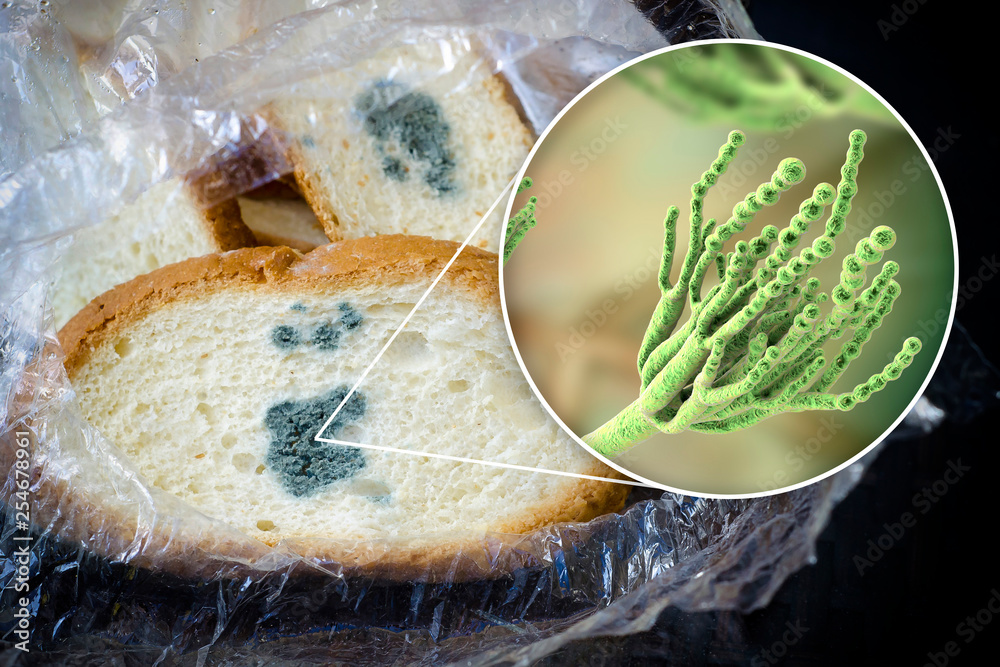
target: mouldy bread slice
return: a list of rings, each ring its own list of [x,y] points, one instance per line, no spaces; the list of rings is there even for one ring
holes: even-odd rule
[[[167,264],[194,257],[257,244],[253,235],[242,222],[238,205],[232,199],[207,209],[201,206],[191,187],[181,180],[173,179],[154,185],[137,199],[95,225],[74,232],[72,243],[60,259],[51,298],[54,310],[56,329],[60,328],[92,299],[114,286]]]
[[[333,243],[301,257],[288,248],[256,248],[188,260],[134,280],[96,299],[61,331],[66,366],[86,418],[125,452],[149,482],[268,545],[285,540],[300,553],[397,578],[443,571],[488,532],[519,533],[559,521],[585,520],[621,506],[628,486],[314,442],[313,436],[456,250],[456,243],[395,235]],[[616,475],[573,442],[546,413],[530,390],[509,346],[499,304],[496,255],[468,248],[457,260],[342,411],[326,434],[339,439],[602,476]],[[481,574],[499,565],[479,563]]]
[[[272,124],[286,133],[298,184],[332,240],[396,233],[415,234],[463,242],[525,160],[532,137],[507,99],[505,84],[482,63],[478,55],[459,43],[444,52],[436,43],[393,48],[345,70],[330,72],[303,82],[269,107]],[[501,205],[472,244],[494,251],[498,249],[503,210]]]

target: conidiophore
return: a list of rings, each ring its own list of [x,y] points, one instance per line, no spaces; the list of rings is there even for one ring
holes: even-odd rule
[[[671,205],[667,213],[659,282],[661,297],[648,326],[637,360],[641,384],[639,397],[609,421],[582,439],[597,452],[614,457],[657,432],[676,433],[686,430],[720,434],[746,428],[776,414],[809,410],[849,410],[898,378],[922,347],[917,337],[908,338],[894,360],[851,391],[837,394],[829,392],[892,308],[901,288],[893,278],[900,266],[888,260],[864,291],[868,267],[879,262],[895,241],[895,232],[887,226],[876,227],[843,261],[839,284],[827,294],[820,292],[820,279],[808,276],[813,267],[832,255],[857,190],[856,178],[866,134],[857,129],[850,134],[850,145],[837,189],[826,183],[819,184],[782,231],[770,224],[748,242],[739,240],[733,251],[723,254],[723,244],[746,227],[763,208],[776,204],[782,192],[804,179],[806,167],[796,158],[783,159],[772,177],[734,207],[732,217],[722,225],[703,220],[703,201],[709,189],[726,170],[746,136],[734,130],[707,172],[693,185],[690,206],[690,244],[676,284],[669,284],[679,210]],[[832,203],[824,234],[793,256],[801,237]],[[825,342],[851,334],[830,364],[822,353]],[[720,282],[702,295],[705,276],[714,267]],[[691,311],[686,323],[676,328],[686,306]],[[832,300],[832,308],[824,317],[820,305]]]

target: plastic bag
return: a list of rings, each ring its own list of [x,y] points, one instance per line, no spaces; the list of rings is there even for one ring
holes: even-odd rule
[[[147,484],[119,451],[73,413],[73,398],[44,306],[48,282],[73,231],[97,223],[102,212],[136,199],[154,183],[235,159],[270,131],[261,107],[327,67],[344,68],[391,44],[432,42],[443,49],[475,42],[493,69],[503,72],[536,133],[587,83],[633,55],[677,40],[710,36],[755,36],[741,9],[730,2],[637,3],[578,0],[555,3],[512,0],[505,2],[424,2],[339,4],[291,16],[309,6],[282,8],[287,17],[266,14],[265,3],[191,3],[185,12],[164,3],[126,5],[104,23],[58,22],[59,12],[19,4],[0,9],[9,36],[1,61],[12,72],[41,68],[28,87],[4,87],[0,117],[5,118],[2,137],[24,136],[16,151],[4,152],[0,199],[0,335],[3,438],[0,449],[10,471],[2,491],[8,504],[17,492],[14,435],[29,428],[41,446],[39,464],[57,467],[67,485],[81,479],[132,517],[131,529],[113,526],[64,494],[40,509],[47,522],[33,528],[29,594],[35,629],[31,644],[67,664],[105,664],[113,658],[231,665],[269,657],[305,663],[367,662],[377,650],[380,659],[430,664],[476,659],[481,664],[529,663],[580,637],[637,632],[650,626],[663,608],[749,610],[763,605],[790,574],[813,559],[813,545],[831,510],[859,479],[862,463],[794,493],[754,500],[710,501],[636,489],[622,514],[541,529],[524,538],[537,560],[532,566],[483,580],[424,582],[352,578],[329,567],[319,568],[280,547],[272,551]],[[168,540],[207,534],[247,546],[246,558],[206,564],[213,576],[163,567],[157,556]],[[203,189],[204,200],[217,202],[289,171],[277,150]],[[0,530],[6,588],[20,577],[14,538],[25,533],[12,512],[5,512]],[[52,98],[46,88],[53,66],[70,78],[81,56],[86,80],[68,85],[66,98]],[[905,423],[930,429],[944,413],[924,399]],[[7,637],[17,620],[0,616],[0,628]],[[35,44],[52,49],[45,57],[34,55]],[[206,553],[189,556],[196,570]]]

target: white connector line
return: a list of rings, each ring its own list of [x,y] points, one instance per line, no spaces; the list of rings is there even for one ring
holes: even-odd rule
[[[538,468],[514,464],[494,462],[464,457],[410,450],[387,446],[367,444],[317,437],[315,439],[323,442],[360,448],[434,458],[465,463],[470,463],[517,470],[569,477],[579,478],[597,481],[644,487],[648,485],[632,480],[624,480]]]
[[[327,420],[314,438],[317,441],[362,448],[429,457],[434,458],[542,473],[638,486],[646,486],[641,483],[531,467],[439,454],[421,452],[387,446],[356,443],[321,437],[332,422],[394,341],[455,261],[510,190],[516,178],[509,181],[499,196],[417,302],[362,374]]]
[[[362,383],[415,313],[420,307],[461,253],[480,229],[484,222],[504,197],[513,184],[512,178],[487,212],[480,220],[474,229],[461,245],[417,302],[362,374],[316,435],[315,440],[329,442],[320,437]]]

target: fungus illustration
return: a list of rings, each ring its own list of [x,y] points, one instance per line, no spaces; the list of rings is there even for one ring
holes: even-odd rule
[[[679,214],[677,206],[668,208],[658,280],[661,296],[648,325],[636,362],[641,382],[638,398],[582,440],[601,455],[615,457],[658,432],[727,433],[744,429],[777,414],[810,410],[849,410],[868,399],[902,374],[922,347],[918,337],[909,337],[889,364],[849,391],[833,392],[833,388],[892,308],[901,291],[895,277],[900,265],[890,260],[873,269],[897,240],[889,226],[877,226],[843,259],[839,282],[825,294],[818,278],[808,275],[821,262],[832,256],[857,190],[856,179],[867,135],[858,129],[851,132],[838,188],[820,182],[783,230],[769,224],[750,240],[736,240],[734,250],[723,252],[724,243],[745,230],[759,212],[777,203],[782,193],[805,178],[805,165],[796,158],[783,159],[772,176],[733,208],[732,216],[723,225],[702,216],[705,196],[735,157],[746,136],[733,130],[716,159],[691,188],[689,246],[675,284],[670,281]],[[507,230],[504,261],[535,222],[533,200],[511,219]],[[821,219],[830,207],[823,234],[797,252],[793,252],[813,223]],[[828,341],[847,338],[829,360],[822,350]],[[717,285],[704,289],[709,270],[718,276]]]
[[[661,295],[645,334],[637,361],[641,380],[640,397],[610,420],[583,438],[596,452],[614,457],[657,432],[674,433],[689,430],[715,434],[741,430],[779,413],[809,410],[850,410],[898,378],[922,347],[918,338],[909,337],[891,363],[849,392],[834,393],[830,391],[892,308],[901,288],[894,278],[900,266],[887,260],[865,290],[867,268],[880,262],[896,240],[894,230],[879,225],[844,258],[839,283],[828,294],[820,292],[820,279],[807,276],[816,265],[832,255],[857,191],[856,178],[866,136],[860,129],[850,133],[850,144],[837,189],[826,183],[819,184],[782,231],[770,224],[749,241],[738,240],[733,251],[723,255],[723,243],[746,228],[760,210],[777,203],[782,193],[805,178],[805,166],[796,158],[783,159],[771,178],[734,207],[731,219],[719,226],[714,219],[703,221],[703,201],[709,189],[726,170],[746,136],[733,130],[713,164],[692,187],[690,206],[690,244],[677,282],[671,286],[670,279],[679,210],[671,205],[666,216],[662,259],[658,278]],[[792,254],[801,237],[833,205],[824,233],[797,254]],[[825,342],[851,334],[829,364],[822,351]],[[720,282],[702,295],[705,276],[714,267]],[[686,305],[691,310],[687,321],[677,328]],[[832,301],[830,312],[823,316],[821,304]]]

